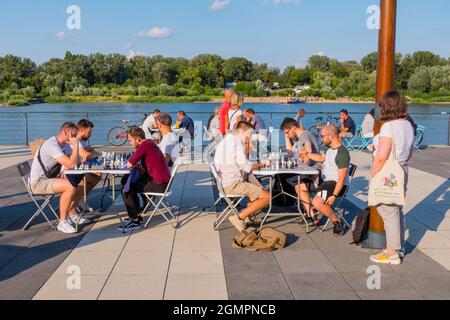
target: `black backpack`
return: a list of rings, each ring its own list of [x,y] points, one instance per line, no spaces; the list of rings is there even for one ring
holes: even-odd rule
[[[351,244],[355,244],[358,245],[364,242],[367,238],[369,223],[370,212],[370,208],[367,208],[360,212],[354,220],[352,224],[353,243]]]

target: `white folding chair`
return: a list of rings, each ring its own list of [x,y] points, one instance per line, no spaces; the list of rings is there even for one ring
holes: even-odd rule
[[[174,229],[178,228],[178,223],[175,216],[170,208],[171,205],[167,202],[166,197],[169,197],[172,193],[170,190],[179,168],[178,161],[177,161],[172,169],[171,178],[167,186],[165,191],[162,193],[157,193],[153,192],[143,193],[141,194],[149,201],[143,211],[144,215],[153,205],[154,208],[152,212],[146,222],[144,228],[147,228],[150,222],[156,213],[158,213],[163,216],[164,219],[171,224]],[[167,216],[160,208],[162,205],[166,210],[171,219],[170,219]],[[172,222],[171,220],[172,219],[176,221]]]
[[[233,213],[237,215],[239,214],[237,207],[246,197],[242,195],[236,195],[226,194],[223,188],[221,179],[213,162],[210,166],[212,172],[215,179],[219,194],[219,198],[216,202],[212,207],[216,206],[220,201],[225,200],[227,207],[220,213],[215,221],[213,226],[215,231],[218,231],[221,224],[227,219],[229,215]]]
[[[28,195],[33,201],[37,208],[36,212],[32,216],[28,221],[23,228],[24,231],[28,230],[33,220],[41,214],[45,219],[52,229],[56,229],[55,225],[52,223],[45,213],[45,208],[49,207],[59,223],[59,218],[57,214],[55,209],[52,207],[51,202],[56,195],[54,194],[37,194],[33,193],[29,185],[28,181],[31,171],[30,165],[27,161],[18,165],[17,166],[18,171],[27,191]],[[39,200],[43,200],[42,204],[39,204]]]
[[[214,153],[216,148],[217,148],[218,144],[216,140],[213,136],[210,130],[207,129],[205,125],[204,127],[206,140],[211,141],[211,142],[206,148],[204,152],[205,155],[212,154]]]
[[[341,206],[343,201],[347,196],[348,191],[350,190],[351,184],[352,181],[358,167],[354,164],[350,164],[349,175],[349,183],[343,195],[336,200],[338,200],[335,206],[334,207],[334,211],[335,215],[339,217],[346,226],[350,229],[351,229],[351,225],[345,218],[346,210]],[[328,226],[331,221],[330,217],[320,232],[324,232]]]

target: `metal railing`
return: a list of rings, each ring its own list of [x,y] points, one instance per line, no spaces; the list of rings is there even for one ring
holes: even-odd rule
[[[115,126],[121,125],[121,120],[130,120],[132,124],[141,124],[145,115],[143,112],[128,111],[124,112],[102,112],[98,111],[92,112],[51,112],[47,111],[41,112],[36,111],[28,112],[8,112],[0,112],[0,145],[27,145],[35,139],[46,138],[56,133],[60,125],[66,121],[71,121],[76,122],[80,119],[85,118],[91,120],[95,126],[92,141],[95,144],[107,144],[107,135],[110,129]],[[447,118],[448,112],[436,113],[415,112],[411,114],[417,124],[425,125],[426,129],[426,135],[424,144],[446,144],[450,145],[450,119]],[[265,122],[267,127],[279,128],[284,117],[295,117],[295,114],[284,112],[258,112]],[[334,112],[315,112],[311,113],[307,113],[303,121],[304,124],[308,129],[316,123],[315,118],[330,114],[334,117],[338,117],[340,113]],[[201,121],[206,124],[211,112],[195,111],[187,114],[195,121]],[[362,122],[365,112],[351,112],[351,115],[358,125]],[[177,112],[167,112],[176,120]],[[444,130],[448,130],[447,136]]]

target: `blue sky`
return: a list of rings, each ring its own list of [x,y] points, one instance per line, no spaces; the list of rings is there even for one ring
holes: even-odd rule
[[[138,54],[191,57],[201,53],[216,53],[225,57],[242,56],[254,61],[284,68],[289,65],[302,66],[310,55],[320,53],[342,60],[358,60],[369,52],[376,51],[377,43],[377,31],[367,29],[366,22],[369,16],[366,11],[370,5],[379,4],[378,0],[157,0],[38,0],[2,0],[0,4],[0,55],[13,54],[31,58],[39,64],[52,57],[62,57],[66,51],[88,54],[97,52],[108,53]],[[398,0],[398,18],[397,51],[403,53],[421,50],[430,50],[444,57],[450,57],[450,0]],[[81,30],[67,30],[66,23],[68,16],[66,10],[69,5],[78,5],[81,10]]]

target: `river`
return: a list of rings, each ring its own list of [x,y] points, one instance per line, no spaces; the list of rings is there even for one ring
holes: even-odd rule
[[[97,103],[95,104],[42,104],[16,108],[0,108],[0,144],[24,144],[26,140],[26,124],[28,120],[28,140],[32,141],[37,138],[48,137],[55,133],[61,123],[68,120],[76,122],[81,118],[88,117],[95,125],[94,134],[90,143],[97,144],[106,143],[107,133],[111,127],[119,125],[122,119],[131,120],[134,124],[142,121],[144,113],[148,113],[157,108],[176,117],[177,111],[182,110],[191,115],[194,120],[206,122],[209,114],[217,104],[210,103],[154,104],[124,103]],[[303,123],[308,127],[314,125],[316,116],[321,112],[333,112],[337,114],[343,108],[347,109],[357,124],[361,123],[364,116],[374,106],[369,104],[309,104],[295,105],[273,104],[245,104],[243,108],[253,108],[257,113],[261,112],[267,126],[272,125],[278,129],[283,119],[288,116],[293,117],[299,108],[304,108],[307,113]],[[409,110],[417,124],[425,125],[426,129],[424,143],[429,145],[442,144],[448,144],[448,125],[450,110],[450,105],[411,105]]]

